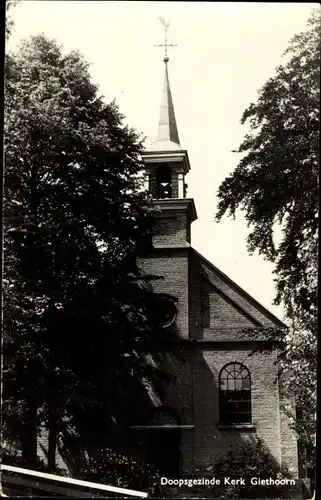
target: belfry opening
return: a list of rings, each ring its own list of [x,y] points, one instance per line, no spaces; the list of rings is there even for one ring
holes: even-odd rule
[[[156,198],[160,199],[165,198],[172,198],[172,172],[170,168],[166,165],[162,165],[157,168],[156,173]]]

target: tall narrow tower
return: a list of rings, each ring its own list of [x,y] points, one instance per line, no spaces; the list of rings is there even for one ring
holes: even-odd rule
[[[143,155],[146,172],[146,183],[153,197],[153,203],[159,209],[154,227],[153,246],[150,252],[141,259],[141,266],[147,274],[156,275],[164,278],[153,281],[153,290],[164,298],[158,314],[161,320],[159,324],[162,328],[170,328],[176,333],[175,340],[181,343],[181,351],[182,355],[193,328],[193,309],[190,303],[190,298],[194,292],[192,274],[191,224],[197,217],[193,199],[187,198],[185,178],[190,170],[190,165],[187,151],[181,147],[169,80],[167,47],[167,32],[168,24],[163,23],[165,28],[165,44],[164,67],[164,81],[160,109],[157,139]],[[176,422],[165,420],[166,425],[162,430],[158,441],[150,432],[146,437],[158,444],[156,460],[159,464],[160,450],[166,449],[166,458],[162,461],[170,466],[173,475],[167,477],[179,477],[181,472],[187,473],[192,469],[193,425],[193,375],[192,362],[175,363],[170,355],[166,369],[179,380],[179,387],[172,385],[167,389],[163,399],[164,406],[173,409],[176,415]],[[171,298],[176,297],[174,304]]]
[[[187,151],[181,148],[169,81],[168,66],[169,58],[167,54],[167,47],[174,46],[167,43],[167,24],[165,30],[165,43],[158,46],[165,47],[165,56],[163,60],[165,65],[164,83],[161,101],[157,140],[143,153],[143,158],[146,168],[146,184],[153,196],[155,205],[159,206],[160,212],[155,230],[154,246],[179,247],[190,245],[190,225],[197,218],[194,201],[187,198],[185,178],[190,169],[190,165]]]

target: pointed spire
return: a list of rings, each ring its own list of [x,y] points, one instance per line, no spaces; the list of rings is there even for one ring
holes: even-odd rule
[[[167,53],[168,47],[175,47],[176,45],[167,43],[167,31],[170,23],[165,21],[163,18],[159,18],[165,29],[165,43],[157,45],[156,46],[165,48],[165,56],[163,60],[165,64],[165,69],[164,84],[161,103],[158,130],[158,134],[156,142],[154,142],[150,149],[155,151],[166,150],[181,150],[175,116],[174,107],[170,87],[168,73],[168,63],[169,59]]]
[[[167,64],[168,58],[164,58],[165,65],[165,69],[164,84],[161,104],[160,111],[160,117],[159,121],[157,142],[160,141],[168,141],[176,143],[178,146],[180,145],[175,115],[172,97],[170,87],[168,73],[168,69]]]
[[[156,142],[153,143],[150,149],[155,150],[166,150],[181,149],[175,115],[173,102],[170,88],[167,63],[168,61],[168,57],[164,57],[165,69],[164,84],[160,109],[160,115],[158,129],[158,134]]]

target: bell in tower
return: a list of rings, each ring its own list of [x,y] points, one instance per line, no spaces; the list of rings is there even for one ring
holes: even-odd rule
[[[166,165],[160,165],[156,171],[156,177],[155,181],[156,185],[156,190],[155,194],[157,199],[170,198],[172,197],[172,172],[170,167]]]
[[[169,81],[167,47],[168,47],[165,28],[165,45],[165,56],[163,60],[165,64],[165,71],[159,118],[157,139],[142,155],[142,159],[145,166],[145,187],[151,194],[155,205],[159,210],[153,239],[154,245],[163,247],[174,246],[184,247],[190,245],[190,225],[197,217],[193,200],[186,197],[186,189],[185,178],[190,170],[190,165],[187,151],[181,148]]]

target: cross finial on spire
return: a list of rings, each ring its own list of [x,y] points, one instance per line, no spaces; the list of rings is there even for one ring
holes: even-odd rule
[[[164,47],[165,49],[165,56],[163,60],[165,60],[164,61],[166,65],[169,60],[167,52],[168,47],[173,47],[178,45],[176,44],[168,44],[167,39],[167,31],[170,25],[170,21],[164,21],[166,20],[162,17],[158,17],[158,18],[164,27],[165,33],[165,39],[164,44],[159,44],[154,46],[159,47]]]

